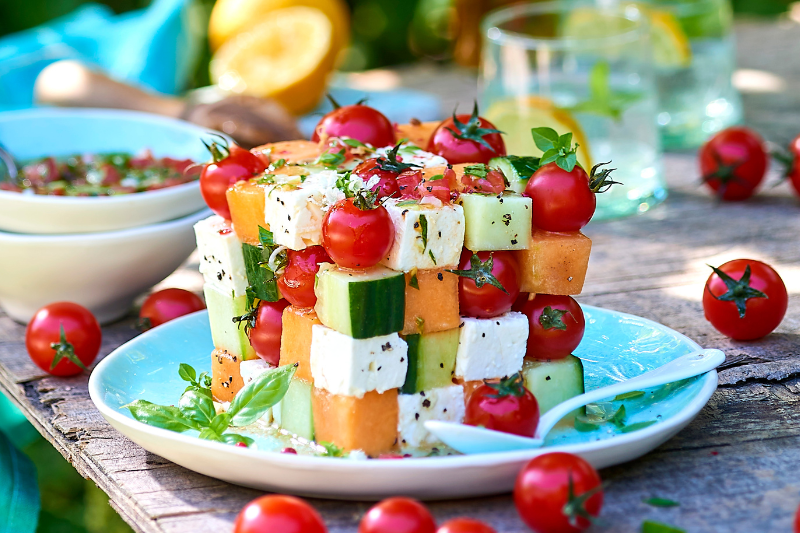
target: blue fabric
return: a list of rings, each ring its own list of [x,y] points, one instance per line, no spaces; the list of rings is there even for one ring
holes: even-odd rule
[[[4,434],[0,432],[0,494],[4,495],[0,499],[0,532],[6,533],[33,533],[37,526],[40,507],[40,502],[38,486],[35,468],[33,464],[27,457],[14,447]]]
[[[88,4],[67,15],[42,26],[0,38],[0,109],[26,108],[33,105],[33,87],[36,77],[43,68],[55,61],[65,59],[77,59],[96,66],[118,79],[163,93],[176,94],[183,90],[195,64],[200,48],[200,35],[191,28],[191,0],[154,0],[148,9],[116,15],[107,7],[95,4]]]

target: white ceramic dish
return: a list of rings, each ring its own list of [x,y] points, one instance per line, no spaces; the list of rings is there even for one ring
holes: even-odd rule
[[[205,162],[209,156],[201,140],[210,137],[209,131],[187,122],[138,112],[115,110],[35,108],[25,110],[0,113],[0,143],[19,161],[48,156],[63,156],[79,153],[126,152],[137,153],[148,147],[158,157],[188,158],[198,162]],[[0,191],[0,231],[33,234],[64,234],[114,231],[158,223],[179,218],[198,211],[205,206],[199,187],[199,181],[155,191],[108,197],[59,197]]]
[[[15,320],[26,323],[40,307],[56,301],[70,301],[83,305],[92,311],[101,323],[108,323],[121,317],[127,312],[136,297],[172,273],[195,250],[194,223],[213,214],[205,209],[172,221],[119,231],[78,235],[25,235],[0,232],[0,306]]]
[[[551,431],[543,448],[532,450],[396,460],[357,460],[282,454],[267,450],[271,443],[253,433],[258,449],[243,449],[153,427],[134,420],[122,406],[138,398],[162,404],[176,404],[186,384],[178,376],[178,365],[185,361],[201,371],[210,369],[211,340],[206,312],[199,312],[155,328],[119,348],[99,364],[90,376],[89,391],[93,401],[110,425],[147,450],[194,471],[230,482],[265,490],[339,499],[375,500],[394,495],[408,495],[423,499],[457,498],[509,492],[520,469],[531,457],[556,450],[568,451],[582,456],[599,468],[630,461],[654,449],[686,426],[704,406],[718,385],[716,370],[692,379],[647,391],[646,395],[625,405],[631,423],[657,419],[656,424],[628,433],[614,433],[606,426],[585,434],[574,430]],[[681,334],[646,319],[584,305],[587,322],[586,336],[576,353],[584,362],[587,391],[645,372],[679,356],[698,349],[698,345]]]

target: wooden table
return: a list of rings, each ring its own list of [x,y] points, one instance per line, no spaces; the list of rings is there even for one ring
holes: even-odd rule
[[[723,348],[728,358],[720,375],[720,387],[695,421],[676,437],[640,460],[602,471],[603,478],[609,482],[603,514],[606,525],[593,531],[636,532],[645,518],[669,522],[693,533],[787,531],[800,496],[797,466],[800,456],[800,307],[800,206],[785,184],[765,191],[748,203],[717,205],[699,185],[694,154],[669,154],[665,160],[671,195],[665,204],[640,217],[590,225],[587,232],[594,242],[589,279],[581,301],[651,318],[687,335],[704,346]],[[230,485],[186,470],[141,449],[107,425],[88,398],[86,375],[64,380],[46,376],[27,360],[24,344],[24,327],[0,314],[0,387],[23,411],[33,424],[78,470],[110,495],[112,505],[137,532],[228,532],[238,511],[260,492]],[[708,266],[741,257],[766,260],[780,271],[792,295],[787,316],[778,332],[759,342],[739,343],[724,339],[704,320],[700,300]],[[800,128],[800,25],[786,20],[780,24],[738,23],[741,67],[768,71],[781,78],[768,83],[774,92],[746,93],[747,121],[775,140],[786,140]],[[500,532],[525,532],[509,496],[435,503],[430,506],[439,520],[466,514],[486,520]],[[447,102],[471,103],[475,80],[466,73],[420,67],[398,70],[405,85],[420,86],[441,93]],[[316,500],[311,502],[323,513],[331,532],[353,532],[369,504]],[[104,329],[103,355],[135,335],[131,317]],[[196,260],[191,260],[163,284],[198,289],[201,283]],[[669,497],[682,505],[671,509],[656,509],[641,503],[642,497]]]

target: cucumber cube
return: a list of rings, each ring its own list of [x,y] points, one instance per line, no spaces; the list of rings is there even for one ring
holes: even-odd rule
[[[459,328],[434,333],[407,335],[405,339],[408,345],[408,368],[405,382],[401,390],[402,394],[410,394],[451,385],[455,367],[456,355],[458,350]]]
[[[459,198],[463,208],[466,223],[465,240],[465,247],[471,251],[500,250],[519,250],[528,248],[531,231],[532,209],[532,199],[507,191],[499,195],[491,195],[478,193],[464,194]]]
[[[581,360],[574,356],[570,355],[563,359],[546,361],[528,359],[524,361],[522,373],[525,386],[536,398],[542,415],[556,405],[571,398],[584,393],[584,370]],[[585,408],[579,408],[566,417],[561,421],[572,421],[577,414],[585,414]]]
[[[253,359],[256,355],[244,330],[244,326],[234,322],[233,318],[245,314],[248,310],[246,296],[234,296],[232,292],[225,292],[215,284],[205,283],[204,288],[205,301],[208,309],[210,326],[214,346],[240,358],[244,360]]]
[[[314,429],[312,401],[313,384],[293,378],[280,404],[280,414],[275,417],[282,428],[310,441],[314,439]]]
[[[364,339],[399,332],[404,328],[405,295],[405,277],[403,272],[397,272],[381,266],[377,266],[363,271],[342,269],[333,264],[325,263],[320,266],[316,279],[315,292],[317,296],[315,310],[322,324],[339,332],[357,339]]]

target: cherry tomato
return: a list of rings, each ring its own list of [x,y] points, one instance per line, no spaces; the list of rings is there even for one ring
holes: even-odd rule
[[[305,308],[314,306],[317,300],[314,289],[315,276],[319,269],[319,263],[332,262],[322,246],[310,246],[301,251],[287,250],[288,263],[283,273],[278,279],[278,284],[281,295],[290,303],[295,306]]]
[[[757,260],[739,259],[725,263],[715,270],[707,280],[703,295],[703,306],[706,319],[721,333],[735,340],[754,340],[765,336],[778,327],[786,312],[788,305],[788,294],[784,283],[776,271],[768,265]]]
[[[457,518],[448,521],[439,528],[436,533],[496,533],[496,530],[483,522],[468,518]]]
[[[794,525],[793,529],[794,533],[800,533],[800,507],[798,507],[795,514]]]
[[[280,358],[281,335],[282,331],[282,312],[290,304],[285,298],[275,302],[260,301],[258,307],[254,324],[249,330],[249,337],[251,345],[260,358],[270,364],[277,366]]]
[[[486,382],[473,391],[466,405],[465,424],[525,436],[532,437],[536,430],[540,416],[538,404],[532,393],[524,387],[522,376],[518,373],[497,383]]]
[[[793,188],[796,194],[800,197],[800,135],[793,140],[789,146],[791,160],[788,172],[788,177]]]
[[[200,297],[189,291],[177,288],[169,288],[150,294],[144,302],[139,313],[142,329],[149,329],[174,319],[206,308],[205,304]]]
[[[603,501],[603,495],[600,476],[590,464],[578,456],[562,452],[555,452],[537,456],[528,463],[518,475],[514,490],[514,501],[518,512],[525,523],[536,533],[577,533],[589,527],[590,521],[578,514],[580,506],[591,516],[598,517]],[[572,494],[569,489],[571,478]],[[570,524],[571,519],[577,527]]]
[[[383,114],[371,107],[360,104],[341,106],[336,105],[336,109],[326,114],[317,125],[311,140],[315,142],[320,141],[320,135],[324,134],[329,137],[348,137],[373,146],[377,148],[393,145],[395,141],[394,129],[391,123]]]
[[[532,222],[535,227],[543,230],[557,232],[569,232],[578,231],[588,224],[596,209],[596,197],[590,186],[589,176],[578,164],[569,172],[561,168],[555,163],[549,163],[539,168],[528,181],[523,195],[532,198]]]
[[[512,306],[512,311],[521,312],[528,301],[531,293],[524,292],[520,292],[517,298]]]
[[[356,166],[352,173],[362,179],[366,185],[372,178],[377,177],[378,181],[370,189],[377,193],[377,198],[382,198],[390,196],[399,196],[399,192],[397,179],[398,173],[393,171],[380,169],[378,158],[370,158]]]
[[[460,313],[464,316],[487,318],[498,316],[509,311],[519,295],[519,278],[517,261],[509,251],[480,252],[474,253],[468,250],[463,249],[459,265],[459,297]],[[492,278],[503,287],[505,291],[492,284]],[[489,264],[491,259],[491,269]],[[473,259],[476,254],[477,258]]]
[[[571,354],[579,344],[583,336],[585,328],[585,319],[580,305],[570,296],[547,295],[539,294],[524,304],[521,311],[529,318],[529,328],[528,344],[526,356],[542,360],[561,359]]]
[[[257,498],[246,505],[237,516],[234,526],[234,533],[263,533],[267,532],[294,533],[327,533],[327,529],[321,517],[309,504],[298,498],[281,495],[268,495]]]
[[[267,168],[263,160],[251,152],[233,144],[226,148],[216,143],[207,145],[212,154],[212,162],[205,165],[200,176],[200,185],[202,196],[210,209],[227,220],[232,219],[226,196],[226,192],[229,187],[239,181],[245,180],[263,172]]]
[[[322,230],[323,246],[330,257],[338,265],[349,268],[367,268],[375,265],[388,254],[394,241],[394,226],[388,211],[381,205],[375,205],[366,194],[339,201],[331,207],[324,217]]]
[[[470,193],[474,192],[496,194],[502,193],[506,189],[504,175],[500,172],[481,165],[472,165],[466,167],[464,173],[461,177],[462,192]]]
[[[699,154],[701,174],[705,183],[723,200],[730,201],[745,200],[753,195],[765,176],[769,162],[762,138],[756,132],[744,127],[732,127],[721,131],[715,135],[701,147]]]
[[[77,304],[69,302],[57,302],[46,306],[38,310],[27,326],[25,339],[27,351],[33,362],[43,370],[55,376],[70,376],[79,374],[95,360],[100,348],[102,337],[101,329],[94,315],[87,309]]]
[[[421,503],[413,499],[397,497],[384,500],[371,508],[362,519],[359,526],[358,533],[436,533],[436,524],[428,509]]]
[[[500,132],[492,123],[478,115],[478,108],[476,103],[472,115],[461,114],[445,119],[434,131],[429,141],[427,150],[447,159],[450,164],[471,163],[480,163],[487,164],[492,158],[506,155],[506,148]]]

